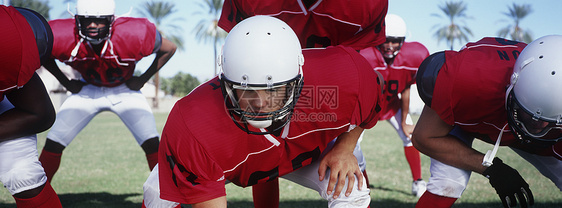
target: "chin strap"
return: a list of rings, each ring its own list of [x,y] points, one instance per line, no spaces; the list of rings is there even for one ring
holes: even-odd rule
[[[126,63],[120,62],[117,56],[114,52],[113,48],[113,44],[110,39],[107,39],[101,52],[100,55],[101,56],[103,57],[109,45],[109,52],[111,55],[119,65],[123,66],[127,66],[130,64]],[[81,44],[84,42],[85,38],[80,38],[80,40],[76,45],[72,51],[71,54],[70,58],[67,60],[70,62],[72,62],[74,58],[75,58],[77,54]]]
[[[122,66],[126,66],[130,65],[128,63],[124,63],[120,62],[118,58],[115,54],[113,49],[114,49],[112,41],[109,39],[106,40],[106,45],[104,45],[104,49],[102,50],[102,54],[104,53],[107,47],[107,45],[111,46],[109,47],[109,51],[110,53],[118,64]]]
[[[73,61],[73,60],[76,56],[77,54],[81,44],[83,43],[84,39],[85,38],[80,38],[80,41],[79,41],[71,52],[71,55],[68,61],[70,62]]]
[[[508,125],[509,124],[505,124],[501,130],[498,137],[493,149],[492,150],[488,150],[484,157],[482,164],[482,165],[486,167],[490,167],[493,163],[492,162],[495,156],[500,145],[501,139],[505,129]]]

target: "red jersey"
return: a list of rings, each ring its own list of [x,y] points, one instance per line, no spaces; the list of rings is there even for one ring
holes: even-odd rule
[[[397,96],[411,85],[416,83],[415,77],[419,66],[424,59],[429,56],[429,52],[425,46],[418,42],[404,42],[398,54],[395,56],[394,61],[390,66],[388,66],[379,50],[375,47],[366,48],[360,51],[360,52],[370,64],[373,69],[381,73],[385,81],[384,94],[385,103],[383,107],[383,111],[381,116],[381,120],[387,120],[394,116],[402,106],[401,99]]]
[[[304,86],[291,120],[280,135],[257,135],[249,134],[237,127],[227,113],[218,78],[213,79],[201,85],[176,103],[169,116],[163,131],[159,152],[159,172],[161,195],[162,199],[189,204],[198,203],[225,195],[225,179],[243,187],[249,186],[282,176],[318,160],[328,143],[354,125],[370,129],[378,120],[380,85],[376,82],[377,76],[364,59],[353,49],[339,46],[325,49],[302,50],[306,61],[303,68]]]
[[[228,32],[239,22],[251,16],[262,15],[274,16],[286,22],[296,33],[300,40],[302,48],[313,48],[340,45],[350,46],[357,50],[374,45],[382,44],[386,39],[385,34],[384,19],[386,15],[388,7],[388,0],[325,1],[321,0],[314,1],[308,0],[253,0],[225,0],[221,16],[218,24],[223,29]]]
[[[41,65],[36,40],[34,34],[25,17],[20,14],[14,7],[0,5],[0,26],[2,33],[0,40],[0,73],[0,101],[2,101],[5,93],[10,90],[20,88],[28,82],[36,71]]]
[[[135,67],[137,61],[153,53],[155,44],[157,30],[154,24],[143,18],[120,17],[115,20],[112,27],[110,42],[112,44],[107,44],[107,49],[103,51],[101,55],[96,54],[90,44],[86,40],[80,44],[78,52],[74,58],[70,54],[82,38],[78,34],[74,19],[63,19],[48,21],[53,30],[54,40],[52,56],[70,66],[81,74],[83,79],[91,85],[111,87],[122,84],[132,77]]]
[[[434,89],[431,107],[447,124],[458,126],[465,131],[477,134],[479,138],[486,142],[494,144],[501,130],[507,123],[507,112],[505,108],[506,91],[510,81],[516,59],[527,44],[498,38],[485,38],[475,43],[469,43],[460,52],[450,51],[445,52],[445,62],[438,74]],[[508,145],[532,153],[541,155],[552,156],[562,159],[562,141],[549,148],[538,148],[522,144],[520,140],[516,138],[510,128],[506,128],[502,136],[501,145]]]

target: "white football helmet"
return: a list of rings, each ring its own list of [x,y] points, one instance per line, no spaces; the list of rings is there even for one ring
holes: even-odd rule
[[[386,42],[398,42],[399,44],[398,49],[392,53],[394,54],[385,54],[385,58],[391,59],[395,57],[398,53],[405,40],[405,35],[406,37],[407,30],[405,22],[400,16],[393,14],[387,14],[385,18],[385,24]]]
[[[528,143],[532,142],[540,144],[553,144],[562,138],[562,57],[560,50],[562,47],[562,36],[558,35],[551,35],[542,37],[532,42],[526,46],[519,56],[514,66],[511,82],[506,94],[506,106],[508,110],[508,118],[510,125],[515,131],[518,137]]]
[[[111,27],[115,18],[115,4],[114,0],[77,0],[76,6],[76,10],[75,19],[78,30],[79,35],[86,40],[95,45],[99,44],[105,40],[109,39],[111,34]],[[96,21],[103,22],[106,26],[101,28],[88,30],[87,27],[92,21]],[[97,35],[89,35],[92,33]]]
[[[289,121],[298,98],[302,84],[302,68],[304,61],[299,41],[293,30],[284,22],[276,18],[267,16],[255,16],[246,19],[236,25],[227,36],[219,60],[219,65],[221,69],[220,79],[227,110],[237,125],[248,133],[257,134],[267,134],[279,130]],[[272,112],[262,113],[240,108],[239,100],[234,90],[270,90],[286,86],[280,109]],[[251,131],[247,124],[259,129],[261,131]]]

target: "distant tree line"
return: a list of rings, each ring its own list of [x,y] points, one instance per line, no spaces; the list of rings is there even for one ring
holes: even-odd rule
[[[183,97],[189,93],[195,88],[201,84],[198,79],[188,73],[178,72],[176,75],[170,78],[161,78],[160,80],[161,86],[160,84],[160,89],[164,91],[168,95],[172,95],[178,97]]]

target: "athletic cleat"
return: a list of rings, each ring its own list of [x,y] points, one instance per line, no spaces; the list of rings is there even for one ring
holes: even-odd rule
[[[421,179],[418,179],[412,183],[412,194],[419,198],[420,197],[421,197],[426,190],[426,187],[427,183]]]

